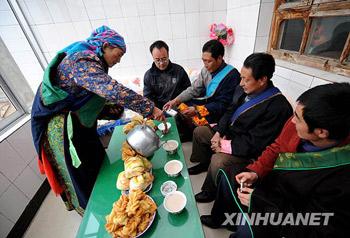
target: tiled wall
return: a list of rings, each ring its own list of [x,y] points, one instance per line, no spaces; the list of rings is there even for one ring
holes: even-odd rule
[[[233,28],[235,35],[235,41],[234,45],[228,48],[226,57],[228,58],[230,63],[234,66],[240,69],[242,65],[245,58],[254,51],[254,47],[259,11],[260,4],[260,0],[235,0],[233,1],[228,1],[227,10],[227,24]]]
[[[30,122],[28,122],[8,138],[4,140],[0,143],[0,225],[0,237],[5,237],[12,228],[15,223],[44,180],[44,177],[39,173],[36,159],[35,157],[36,153],[31,139]]]
[[[226,22],[227,0],[212,0],[91,0],[19,0],[18,2],[28,20],[29,24],[32,28],[46,57],[50,59],[54,56],[56,51],[75,41],[87,38],[93,29],[104,24],[114,29],[124,36],[127,44],[127,52],[123,57],[121,63],[110,70],[110,74],[117,79],[124,77],[137,76],[142,78],[146,70],[150,67],[152,59],[148,49],[150,44],[157,39],[163,39],[170,45],[170,59],[189,68],[201,68],[201,47],[209,38],[209,25],[215,22]]]

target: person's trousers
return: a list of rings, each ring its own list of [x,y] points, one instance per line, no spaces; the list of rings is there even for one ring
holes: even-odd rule
[[[204,165],[208,165],[208,171],[204,183],[202,187],[202,191],[206,191],[216,193],[216,176],[219,170],[221,169],[225,170],[233,166],[235,171],[239,171],[246,167],[251,161],[245,158],[241,158],[229,154],[221,153],[214,153],[211,149],[211,140],[215,132],[210,127],[204,126],[200,126],[195,129],[193,135],[193,143],[192,152],[190,160],[192,162],[199,162]]]
[[[207,174],[201,190],[204,191],[215,193],[216,191],[216,187],[217,173],[218,173],[220,169],[227,170],[233,168],[234,171],[239,171],[245,168],[250,162],[248,159],[240,158],[229,154],[221,153],[216,153],[211,156],[211,157],[209,166]]]
[[[218,180],[218,190],[216,194],[216,198],[213,206],[211,212],[212,217],[215,221],[220,224],[224,224],[227,226],[231,226],[231,230],[236,230],[236,232],[230,235],[230,238],[251,238],[251,233],[248,226],[248,224],[246,221],[243,225],[241,220],[237,220],[238,213],[241,213],[236,202],[240,202],[238,199],[237,194],[235,190],[238,189],[231,182],[231,186],[221,172],[219,173]],[[247,212],[247,207],[240,205],[244,209],[243,212]],[[232,194],[232,191],[236,197],[236,201]],[[237,214],[234,217],[233,214]]]
[[[196,127],[192,122],[192,119],[183,115],[184,114],[178,113],[175,117],[175,121],[177,126],[180,139],[181,142],[187,142],[192,140],[192,138],[193,132]]]
[[[195,128],[193,132],[193,136],[192,153],[190,159],[191,162],[199,162],[203,164],[208,166],[210,163],[210,159],[213,153],[211,149],[211,139],[214,135],[214,131],[209,127],[205,126],[200,126]]]

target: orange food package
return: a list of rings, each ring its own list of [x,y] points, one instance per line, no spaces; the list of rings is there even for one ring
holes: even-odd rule
[[[205,117],[199,118],[198,116],[194,116],[192,119],[195,125],[199,126],[203,126],[209,124],[207,120],[206,121]]]
[[[178,107],[178,108],[181,112],[187,109],[188,109],[188,107],[185,103],[181,103]]]
[[[209,112],[205,106],[204,105],[202,106],[196,106],[196,109],[198,113],[199,113],[201,117],[205,117],[205,116],[209,115]]]

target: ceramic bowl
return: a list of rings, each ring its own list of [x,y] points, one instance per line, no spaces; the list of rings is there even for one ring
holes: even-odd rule
[[[158,126],[158,129],[163,133],[164,133],[165,127],[164,123],[160,123]],[[166,123],[168,130],[169,131],[171,127],[171,123],[170,122],[166,122]]]
[[[160,189],[163,196],[165,196],[177,190],[177,185],[174,181],[168,180],[170,181],[167,181],[162,184]]]
[[[183,168],[183,165],[181,161],[177,160],[171,160],[167,162],[164,167],[164,170],[168,176],[173,177],[174,177],[178,176]]]
[[[165,151],[170,155],[175,154],[177,151],[179,144],[176,140],[169,140],[165,142],[162,146]]]
[[[174,191],[176,192],[169,193],[169,194],[165,196],[163,204],[166,211],[173,214],[177,214],[182,212],[185,207],[187,203],[187,199],[185,194],[184,193],[179,191]]]

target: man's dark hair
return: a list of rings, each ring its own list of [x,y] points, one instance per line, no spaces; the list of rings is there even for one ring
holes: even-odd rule
[[[329,84],[317,86],[306,91],[296,100],[304,106],[303,111],[303,117],[309,128],[309,132],[313,132],[315,128],[320,128],[328,130],[329,134],[328,138],[337,140],[346,138],[350,132],[350,83],[336,83],[332,84]]]
[[[169,48],[167,44],[163,41],[162,40],[158,40],[151,44],[150,49],[150,53],[152,54],[153,49],[156,48],[158,49],[165,48],[167,52],[169,52]]]
[[[223,44],[220,41],[216,40],[211,40],[207,42],[206,42],[203,47],[202,49],[202,53],[206,52],[211,53],[211,55],[214,59],[218,59],[219,56],[224,56],[224,52],[225,52]]]
[[[261,79],[262,77],[266,76],[269,81],[272,77],[275,70],[275,61],[272,55],[265,53],[253,53],[246,58],[243,64],[244,68],[250,68],[252,71],[252,75],[255,80]]]

